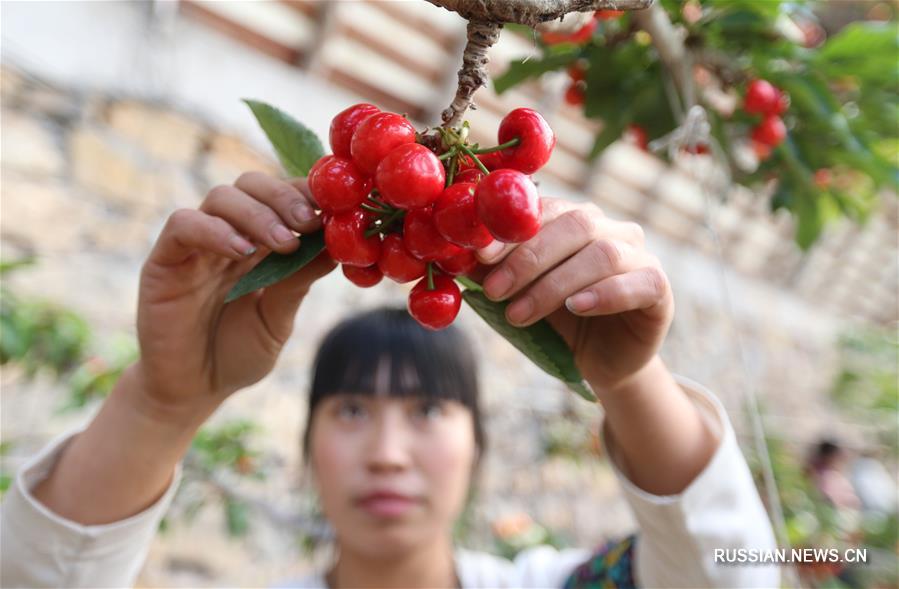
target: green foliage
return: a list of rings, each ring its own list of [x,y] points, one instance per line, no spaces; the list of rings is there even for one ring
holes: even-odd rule
[[[828,9],[826,3],[743,0],[704,0],[699,4],[665,0],[660,3],[675,26],[683,28],[692,61],[705,67],[709,75],[706,80],[693,79],[694,93],[702,101],[704,85],[715,84],[739,98],[743,96],[748,79],[765,78],[789,94],[791,103],[784,116],[789,138],[758,166],[733,170],[736,181],[752,186],[774,178],[777,184],[771,209],[786,208],[796,217],[796,242],[803,248],[810,248],[830,221],[843,216],[863,223],[877,206],[879,191],[899,184],[899,60],[899,34],[895,22],[853,22],[815,48],[803,46],[796,38],[805,34],[802,26],[817,27],[812,9]],[[540,43],[544,56],[514,62],[496,81],[497,91],[504,91],[534,76],[568,67],[573,61],[588,65],[585,89],[584,115],[603,122],[590,157],[595,157],[621,136],[630,123],[643,127],[651,139],[661,137],[677,127],[665,85],[672,76],[662,63],[647,33],[637,30],[628,16],[600,23],[591,41],[579,47],[569,44],[550,46]],[[753,127],[761,120],[758,116],[717,111],[712,103],[705,104],[713,129],[713,136],[727,152],[748,141]],[[702,7],[698,17],[685,18],[686,6]]]
[[[320,141],[315,133],[284,112],[274,107],[259,101],[245,99],[244,102],[249,106],[263,130],[272,144],[284,168],[290,175],[295,176],[305,177],[314,163],[324,155],[324,150]]]
[[[200,467],[208,472],[212,471],[218,468],[227,468],[241,474],[248,474],[260,479],[264,478],[264,473],[253,463],[258,456],[258,452],[252,449],[250,442],[253,435],[259,433],[260,429],[256,422],[240,419],[226,422],[220,425],[201,428],[192,442],[191,451],[196,458]]]
[[[869,424],[880,432],[879,442],[889,447],[894,458],[899,456],[899,423],[897,417],[899,410],[899,346],[895,333],[876,330],[866,330],[847,334],[841,338],[840,370],[831,390],[831,398],[845,413]]]
[[[15,362],[22,366],[28,379],[34,376],[41,370],[46,370],[57,376],[69,371],[84,355],[91,336],[88,324],[77,314],[47,301],[26,299],[11,291],[5,283],[0,289],[0,364]],[[29,266],[34,260],[4,261],[0,267],[0,274],[7,275],[14,270]]]
[[[306,176],[314,163],[324,155],[324,148],[315,133],[286,113],[272,106],[259,101],[245,100],[276,151],[285,170],[293,176]],[[323,231],[301,236],[301,245],[297,250],[289,254],[271,253],[240,280],[226,296],[227,303],[257,289],[273,284],[288,277],[313,260],[324,248]]]
[[[287,278],[313,260],[324,248],[324,232],[322,230],[304,235],[300,238],[300,247],[290,254],[281,254],[277,252],[273,252],[267,256],[249,272],[242,277],[226,296],[225,302],[229,302],[256,290],[278,282]]]
[[[489,300],[483,293],[479,286],[467,280],[463,283],[468,287],[463,293],[463,298],[483,320],[545,372],[565,383],[571,390],[590,402],[596,402],[596,398],[586,385],[575,363],[572,353],[559,334],[544,319],[524,328],[512,326],[505,318],[505,312],[508,302],[497,302]]]

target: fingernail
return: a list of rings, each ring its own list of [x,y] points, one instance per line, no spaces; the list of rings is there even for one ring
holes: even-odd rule
[[[593,308],[597,305],[597,296],[591,291],[583,291],[585,292],[578,293],[568,298],[565,303],[567,308],[574,313],[581,313],[589,310]]]
[[[230,247],[240,255],[248,256],[254,254],[258,249],[251,243],[238,235],[232,235],[230,239]]]
[[[496,270],[487,277],[483,285],[485,291],[488,297],[495,300],[501,299],[513,287],[513,277],[507,268],[501,267]]]
[[[497,240],[495,240],[487,246],[477,251],[478,255],[483,260],[488,262],[500,254],[503,249],[505,244]]]
[[[292,206],[291,213],[295,221],[299,223],[303,223],[311,221],[315,219],[316,215],[312,209],[306,205],[301,203]]]
[[[292,240],[296,240],[296,236],[288,229],[285,226],[276,224],[271,230],[271,234],[277,243],[285,243]]]
[[[517,301],[508,307],[507,312],[507,317],[512,324],[523,324],[530,318],[534,310],[534,305],[532,297],[528,296]]]

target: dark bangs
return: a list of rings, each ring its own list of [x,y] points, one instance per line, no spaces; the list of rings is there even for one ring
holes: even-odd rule
[[[414,396],[459,401],[473,413],[477,445],[483,449],[483,439],[478,402],[477,366],[472,348],[461,330],[453,326],[439,331],[430,331],[420,326],[404,309],[382,308],[360,314],[343,321],[327,334],[316,355],[312,385],[310,393],[304,449],[308,447],[309,422],[318,404],[329,395],[344,393],[406,397]]]

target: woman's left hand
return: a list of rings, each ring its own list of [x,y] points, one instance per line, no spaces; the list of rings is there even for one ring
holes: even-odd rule
[[[655,357],[673,319],[674,303],[669,281],[657,258],[646,250],[642,228],[637,223],[611,220],[594,204],[542,198],[543,224],[538,234],[527,242],[516,244],[494,243],[477,253],[483,264],[495,265],[483,281],[484,293],[493,300],[510,300],[505,317],[515,326],[526,326],[544,318],[557,330],[572,350],[579,369],[597,393],[609,392],[626,383]]]

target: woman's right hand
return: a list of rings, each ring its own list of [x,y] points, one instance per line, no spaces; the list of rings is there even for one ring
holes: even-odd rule
[[[207,413],[237,390],[257,382],[271,371],[281,350],[292,331],[295,313],[312,283],[335,268],[325,252],[288,279],[225,304],[225,296],[235,283],[272,250],[283,253],[295,252],[300,242],[290,229],[301,234],[317,230],[321,225],[304,179],[280,180],[257,171],[242,174],[234,184],[214,187],[197,209],[180,209],[171,214],[141,271],[137,323],[141,357],[136,366],[146,398],[155,408],[169,411]]]

